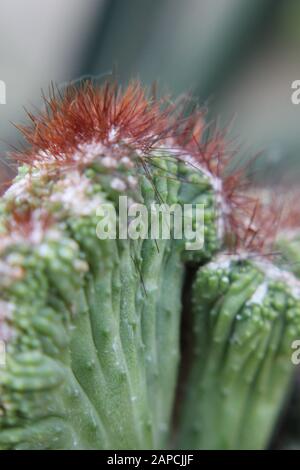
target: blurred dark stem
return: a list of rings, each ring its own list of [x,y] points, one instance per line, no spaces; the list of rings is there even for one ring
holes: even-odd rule
[[[298,365],[296,370],[295,377],[290,397],[285,406],[274,433],[273,438],[270,444],[270,449],[300,449],[300,369]]]
[[[97,76],[101,74],[112,72],[115,65],[120,75],[120,81],[123,82],[132,78],[137,78],[131,76],[131,69],[134,65],[137,59],[142,53],[144,43],[147,37],[151,32],[151,27],[162,6],[163,0],[153,2],[153,0],[106,0],[106,4],[104,10],[99,11],[99,15],[95,17],[94,23],[91,27],[91,33],[80,69],[79,75],[91,74]]]
[[[254,0],[245,5],[245,11],[237,16],[234,26],[226,32],[226,41],[227,47],[220,45],[219,51],[215,51],[214,70],[210,70],[204,83],[198,89],[196,93],[202,101],[222,91],[236,74],[237,70],[240,68],[255,54],[262,44],[272,33],[283,4],[285,0]]]
[[[95,76],[111,72],[116,63],[121,83],[126,81],[138,74],[143,76],[143,70],[137,70],[137,63],[142,56],[148,39],[152,37],[158,19],[162,14],[166,15],[165,6],[169,6],[168,0],[152,1],[154,0],[107,0],[104,9],[100,8],[91,25],[90,32],[86,42],[86,51],[83,57],[76,76],[88,74]],[[241,10],[233,9],[229,25],[224,19],[224,29],[220,43],[207,51],[207,59],[198,64],[201,71],[205,70],[204,79],[196,90],[195,94],[201,102],[223,90],[227,83],[235,74],[237,69],[243,65],[261,44],[265,37],[271,33],[285,0],[251,0],[251,2],[242,2]],[[162,71],[163,85],[169,86],[177,81],[173,76],[168,76],[168,72]],[[159,69],[156,57],[157,51],[153,49],[151,56],[154,71]],[[172,28],[172,17],[163,19],[163,27]],[[180,84],[189,90],[191,83]],[[161,79],[160,75],[150,79]],[[182,41],[183,37],[178,37],[178,41]],[[166,57],[166,66],[168,66],[168,57]],[[190,7],[187,1],[187,9]]]

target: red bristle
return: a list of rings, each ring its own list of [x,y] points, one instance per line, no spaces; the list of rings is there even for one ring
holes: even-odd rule
[[[269,195],[269,202],[264,202],[259,196],[259,190],[256,189],[257,196],[245,195],[247,203],[240,202],[239,207],[244,213],[239,215],[239,211],[233,211],[234,220],[231,224],[235,226],[235,232],[237,236],[235,250],[237,252],[250,252],[263,255],[268,257],[272,257],[274,253],[274,245],[278,234],[284,226],[284,222],[282,217],[284,206],[284,201],[270,190]],[[252,192],[255,191],[253,187]]]
[[[221,195],[225,205],[228,209],[228,213],[223,213],[225,228],[225,237],[235,243],[235,249],[247,249],[258,248],[256,244],[249,242],[249,231],[248,222],[253,216],[257,209],[258,202],[257,198],[248,194],[246,189],[249,189],[250,183],[247,177],[247,166],[243,165],[236,169],[231,169],[235,153],[230,148],[226,134],[226,129],[218,129],[215,127],[210,133],[209,137],[204,140],[203,135],[205,128],[202,114],[195,121],[191,118],[189,122],[192,127],[189,134],[191,136],[189,140],[184,146],[185,151],[193,157],[199,164],[222,182]],[[193,132],[195,128],[198,132]],[[187,134],[186,128],[184,133]]]
[[[233,170],[232,164],[235,153],[230,149],[226,129],[220,129],[216,126],[207,128],[204,118],[205,112],[198,109],[185,118],[185,106],[189,102],[186,98],[172,105],[166,97],[159,100],[154,96],[150,99],[139,83],[133,81],[124,92],[114,83],[107,83],[100,87],[94,87],[92,83],[88,83],[78,88],[70,87],[61,95],[52,91],[49,99],[45,98],[46,110],[38,115],[28,114],[32,125],[19,127],[31,147],[14,156],[17,160],[33,166],[37,163],[43,164],[45,159],[43,152],[50,154],[54,160],[53,166],[59,168],[68,164],[74,164],[73,156],[81,144],[95,142],[99,142],[112,151],[112,155],[122,154],[122,150],[116,150],[116,145],[130,155],[130,150],[139,150],[142,155],[150,154],[152,148],[166,145],[182,152],[182,156],[189,155],[214,177],[221,180],[221,197],[229,211],[223,215],[226,231],[235,242],[237,249],[243,247],[248,250],[263,250],[267,244],[264,240],[270,239],[269,233],[271,228],[257,197],[251,196],[247,193],[248,184],[246,166]],[[260,233],[253,232],[253,225],[257,222]],[[75,163],[80,166],[80,161]]]
[[[286,187],[282,187],[277,189],[278,194],[284,195],[284,206],[282,212],[280,226],[280,231],[291,231],[289,232],[299,231],[300,225],[300,208],[299,206],[300,194],[298,190],[291,188],[288,191]]]
[[[35,210],[29,207],[24,208],[24,207],[21,208],[13,205],[11,209],[10,216],[6,223],[6,227],[7,231],[10,235],[14,233],[14,234],[19,235],[25,239],[30,239],[30,237],[33,233],[36,228],[37,223]],[[52,216],[48,213],[44,211],[43,213],[39,213],[38,216],[39,227],[43,234],[50,226],[53,222]]]
[[[101,87],[96,88],[90,82],[79,88],[68,87],[62,97],[53,95],[46,101],[47,111],[36,116],[29,114],[31,125],[18,127],[21,131],[31,146],[29,150],[15,156],[18,160],[30,164],[38,160],[44,160],[39,154],[42,150],[49,152],[60,163],[66,164],[80,144],[94,141],[102,143],[107,146],[113,146],[116,142],[120,144],[124,141],[134,149],[149,150],[156,141],[172,134],[172,127],[176,125],[176,119],[172,117],[175,105],[166,105],[166,100],[154,101],[147,98],[145,92],[138,83],[130,84],[124,93],[114,84],[108,83]],[[112,129],[117,130],[114,139],[109,139],[109,134]]]

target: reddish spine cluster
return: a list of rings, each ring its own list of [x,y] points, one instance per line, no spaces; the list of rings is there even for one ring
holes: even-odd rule
[[[226,209],[223,216],[230,249],[262,252],[271,247],[274,236],[274,227],[278,225],[279,217],[272,204],[267,206],[261,203],[258,197],[249,194],[246,168],[231,169],[235,153],[231,150],[227,140],[226,129],[214,129],[208,132],[205,126],[204,111],[198,109],[186,118],[185,113],[186,99],[181,100],[177,103],[171,103],[167,98],[157,99],[149,96],[138,82],[131,83],[124,92],[114,83],[108,83],[98,87],[88,82],[80,87],[69,87],[63,93],[51,91],[49,99],[44,98],[46,110],[37,115],[29,114],[31,125],[19,127],[30,146],[26,149],[13,155],[17,161],[33,167],[37,164],[43,165],[46,155],[50,155],[57,169],[70,163],[74,164],[73,156],[82,144],[99,143],[111,151],[111,155],[116,156],[123,153],[130,157],[131,151],[138,151],[141,156],[149,156],[154,148],[161,146],[177,149],[176,155],[188,155],[215,178],[221,182],[220,192]],[[80,167],[80,159],[76,164]]]

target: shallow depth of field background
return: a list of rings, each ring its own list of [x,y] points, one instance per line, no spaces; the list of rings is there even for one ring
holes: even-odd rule
[[[232,131],[242,145],[239,158],[246,158],[262,150],[260,178],[271,178],[275,181],[288,171],[297,178],[300,152],[300,106],[291,105],[291,82],[300,78],[300,0],[2,0],[0,14],[0,79],[6,82],[8,103],[0,105],[0,153],[3,164],[2,179],[5,172],[11,170],[6,154],[10,144],[17,145],[21,137],[10,122],[21,123],[25,121],[23,106],[32,110],[41,103],[41,88],[46,92],[51,81],[62,87],[69,82],[89,75],[100,78],[109,75],[116,65],[119,82],[125,83],[133,77],[139,77],[145,85],[157,81],[161,90],[175,96],[190,91],[199,103],[209,102],[211,117],[218,116],[225,123],[235,116]]]
[[[298,182],[300,175],[300,107],[291,103],[291,82],[300,79],[300,0],[0,0],[0,79],[6,83],[6,104],[0,104],[0,182],[15,172],[7,154],[11,144],[18,147],[23,143],[20,134],[12,124],[27,122],[23,106],[32,111],[41,106],[41,88],[46,94],[52,80],[61,89],[70,82],[82,80],[89,76],[100,82],[116,68],[119,83],[125,84],[132,78],[139,78],[147,86],[157,80],[160,92],[170,93],[174,98],[185,92],[191,93],[199,104],[208,103],[210,111],[209,119],[219,117],[221,123],[228,123],[234,115],[231,133],[242,146],[237,157],[242,160],[262,151],[253,173],[262,183],[271,181],[275,184],[282,179],[292,177]]]

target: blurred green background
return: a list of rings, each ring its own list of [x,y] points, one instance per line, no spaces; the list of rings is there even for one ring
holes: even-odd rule
[[[4,170],[12,172],[6,154],[10,144],[19,145],[20,136],[10,121],[21,123],[26,119],[23,106],[30,109],[41,105],[41,89],[47,90],[51,80],[60,86],[89,75],[100,78],[111,73],[115,64],[119,81],[124,84],[133,77],[139,77],[146,85],[158,80],[159,88],[175,96],[190,91],[200,104],[209,102],[211,116],[220,116],[224,124],[235,115],[232,131],[242,145],[239,158],[245,158],[263,149],[261,162],[264,166],[263,177],[281,178],[286,169],[298,179],[300,148],[300,106],[291,104],[291,83],[300,78],[300,0],[62,0],[1,0],[0,29],[0,79],[6,82],[6,104],[0,104],[0,149]]]

